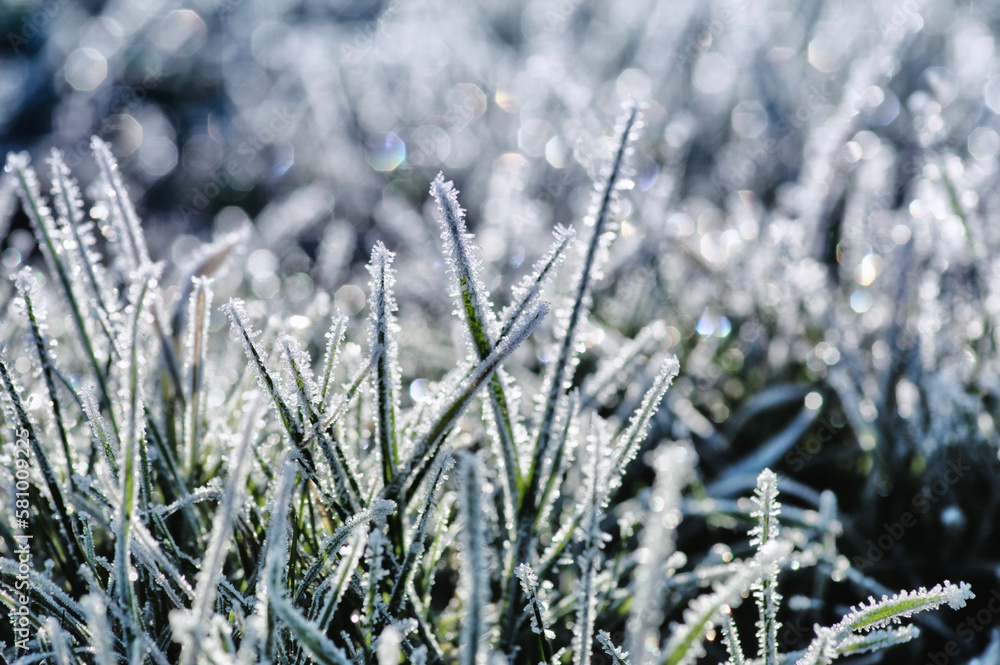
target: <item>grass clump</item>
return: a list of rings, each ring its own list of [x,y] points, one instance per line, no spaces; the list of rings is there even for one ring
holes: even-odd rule
[[[6,163],[45,256],[50,283],[41,288],[28,270],[16,280],[19,315],[2,324],[6,345],[0,356],[4,409],[5,504],[15,507],[0,518],[0,598],[14,620],[1,656],[10,663],[392,663],[591,663],[600,654],[630,665],[693,663],[715,647],[706,641],[720,625],[731,663],[748,663],[732,614],[751,592],[757,603],[757,661],[818,663],[911,640],[917,628],[895,626],[899,619],[946,603],[957,609],[973,594],[963,582],[873,600],[824,627],[817,625],[813,642],[796,654],[779,653],[780,576],[805,572],[875,586],[837,554],[835,503],[827,495],[824,511],[790,510],[779,528],[778,477],[763,469],[753,499],[731,513],[753,525],[738,557],[678,551],[678,535],[688,486],[703,495],[692,445],[648,437],[660,403],[680,367],[663,349],[646,352],[652,327],[619,353],[606,355],[595,372],[580,361],[599,322],[591,318],[597,284],[616,233],[616,206],[628,179],[629,146],[642,124],[638,108],[630,105],[621,119],[609,164],[597,188],[592,216],[578,231],[557,228],[550,248],[501,309],[492,302],[455,188],[441,176],[432,181],[451,295],[464,342],[453,363],[425,393],[407,402],[402,389],[393,252],[379,241],[371,248],[367,343],[359,345],[349,317],[331,311],[328,332],[298,312],[289,312],[233,293],[217,311],[213,277],[237,241],[228,238],[209,248],[179,284],[165,281],[163,265],[153,263],[114,159],[101,140],[93,143],[105,216],[99,243],[84,215],[78,188],[58,153],[51,156],[53,215],[27,157],[13,154]],[[540,299],[579,234],[582,239],[565,298]],[[655,477],[650,491],[639,496],[625,474],[645,447]],[[38,302],[43,292],[60,332],[50,333]],[[209,333],[227,320],[235,345]],[[620,391],[624,408],[608,409],[602,396]],[[292,328],[310,331],[311,341],[286,332]],[[728,509],[715,503],[704,511],[721,516]],[[644,386],[634,398],[620,386]]]

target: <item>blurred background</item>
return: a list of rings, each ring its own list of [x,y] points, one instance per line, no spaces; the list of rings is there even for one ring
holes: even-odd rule
[[[141,214],[154,258],[181,264],[204,243],[250,224],[256,229],[234,279],[259,297],[309,309],[321,293],[354,316],[365,306],[364,260],[378,238],[399,254],[400,299],[409,343],[421,351],[405,370],[412,387],[451,361],[450,339],[426,332],[449,309],[427,188],[438,170],[457,183],[497,301],[544,249],[554,224],[580,224],[613,141],[613,126],[624,100],[643,102],[645,126],[632,157],[631,191],[614,214],[621,233],[601,284],[597,316],[622,345],[651,320],[664,320],[651,334],[681,357],[682,373],[656,430],[659,437],[691,438],[699,448],[705,497],[745,496],[762,465],[777,469],[799,503],[815,508],[820,489],[835,489],[845,530],[841,550],[858,571],[894,589],[965,578],[981,597],[963,614],[926,621],[927,640],[910,646],[909,662],[920,662],[954,642],[963,662],[984,651],[998,619],[985,605],[1000,584],[996,522],[1000,505],[996,421],[1000,416],[1000,287],[995,256],[1000,244],[997,156],[1000,151],[1000,3],[962,0],[725,0],[597,2],[590,0],[439,1],[143,0],[0,0],[0,152],[27,149],[38,164],[57,147],[83,184],[96,181],[88,140],[94,133],[111,143]],[[34,257],[34,242],[7,181],[0,181],[0,270],[6,276]],[[897,536],[894,527],[908,511],[920,520]],[[791,646],[807,640],[811,625],[788,638]]]

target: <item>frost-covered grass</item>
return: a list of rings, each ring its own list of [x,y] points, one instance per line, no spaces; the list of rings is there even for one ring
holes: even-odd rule
[[[92,148],[100,172],[89,217],[77,185],[58,151],[48,158],[50,190],[47,198],[26,155],[9,155],[5,177],[14,181],[46,265],[17,273],[13,308],[2,325],[4,512],[1,518],[0,599],[18,621],[1,653],[11,663],[463,663],[693,663],[705,655],[741,663],[822,663],[911,641],[920,631],[899,621],[946,604],[958,610],[974,595],[964,581],[889,594],[837,550],[843,527],[832,492],[823,492],[814,506],[782,508],[777,495],[783,479],[752,457],[706,485],[693,443],[664,436],[657,412],[682,366],[666,347],[665,321],[647,321],[631,343],[594,314],[605,295],[597,293],[620,231],[627,190],[634,185],[629,155],[643,124],[638,106],[629,105],[620,119],[585,222],[554,231],[548,250],[507,294],[490,291],[454,185],[440,176],[429,185],[441,229],[442,278],[454,306],[453,324],[435,320],[428,347],[458,332],[450,363],[421,385],[403,375],[414,313],[404,316],[393,249],[375,241],[370,251],[367,321],[344,316],[321,293],[294,305],[260,298],[226,275],[237,247],[256,242],[252,235],[227,236],[205,246],[186,266],[155,264],[109,146],[95,138]],[[788,611],[818,618],[813,635],[792,649],[780,639],[786,579],[812,580],[812,596],[797,594]],[[848,611],[828,602],[830,585],[847,582],[876,596]],[[683,527],[705,516],[728,547],[680,537]],[[627,475],[645,462],[655,471],[650,490],[641,492]],[[755,624],[739,606],[752,595],[758,608]],[[725,500],[742,488],[753,492],[746,502]],[[100,217],[102,240],[97,240],[90,217]],[[795,443],[776,443],[781,457]]]

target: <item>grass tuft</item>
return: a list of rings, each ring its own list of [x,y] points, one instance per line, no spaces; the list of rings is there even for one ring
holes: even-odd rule
[[[6,159],[45,261],[44,280],[27,268],[15,278],[20,317],[1,324],[2,451],[9,472],[0,489],[9,511],[0,516],[0,600],[12,618],[3,663],[200,664],[341,665],[533,663],[589,665],[602,653],[615,665],[683,665],[722,651],[708,639],[721,624],[732,663],[747,663],[737,628],[739,603],[753,593],[758,607],[756,663],[821,662],[904,643],[918,634],[899,620],[946,604],[957,610],[974,595],[965,583],[884,596],[816,626],[816,638],[802,653],[780,653],[781,584],[808,569],[838,580],[867,580],[838,556],[836,502],[823,494],[819,512],[777,502],[787,480],[764,468],[748,502],[707,499],[694,444],[666,436],[663,422],[684,409],[660,410],[682,368],[667,348],[670,313],[606,349],[598,342],[615,334],[595,308],[617,230],[622,192],[630,188],[628,157],[643,121],[637,105],[627,106],[614,136],[613,151],[596,187],[593,212],[578,230],[558,226],[548,251],[506,296],[487,288],[487,272],[454,185],[439,174],[429,187],[439,217],[446,275],[461,342],[448,367],[419,382],[410,375],[427,359],[407,357],[415,317],[407,310],[404,264],[381,240],[371,245],[367,326],[319,298],[300,307],[262,302],[238,279],[227,279],[227,261],[253,235],[230,235],[206,246],[193,263],[173,271],[152,260],[135,210],[109,146],[96,137],[92,145],[100,176],[94,193],[108,211],[101,243],[92,234],[79,188],[58,151],[49,158],[53,215],[26,154]],[[710,552],[680,550],[682,519],[707,516],[713,526],[753,527]],[[560,283],[557,275],[579,236],[578,261]],[[635,478],[649,466],[655,475],[648,493]],[[745,468],[727,479],[728,487],[744,487]],[[227,323],[236,345],[213,334]]]

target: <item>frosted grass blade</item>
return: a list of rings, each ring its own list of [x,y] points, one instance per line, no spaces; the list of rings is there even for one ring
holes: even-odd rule
[[[324,429],[320,427],[319,403],[315,401],[317,393],[309,367],[309,359],[299,348],[295,340],[283,333],[279,338],[279,344],[282,348],[283,363],[295,386],[300,415],[309,437],[314,437],[319,443],[332,474],[336,490],[342,504],[342,510],[346,515],[357,511],[361,500],[360,487],[348,463],[343,448],[338,440],[333,436],[330,428]]]
[[[110,211],[112,242],[118,244],[120,257],[125,260],[128,272],[138,271],[146,268],[151,261],[139,220],[123,182],[117,162],[113,156],[109,145],[95,135],[91,140],[91,146],[94,158],[99,168],[101,177],[101,186],[100,191]]]
[[[544,286],[552,277],[557,269],[565,259],[568,250],[576,238],[575,230],[571,227],[557,226],[553,232],[555,239],[546,254],[533,267],[533,272],[512,289],[512,303],[504,312],[502,317],[504,322],[499,336],[504,337],[529,308],[537,301]]]
[[[482,484],[477,460],[473,454],[464,454],[460,461],[459,477],[460,487],[460,510],[463,526],[463,541],[460,594],[463,603],[464,613],[461,626],[460,652],[459,661],[461,665],[483,665],[485,658],[483,641],[486,631],[484,612],[488,596],[488,568],[483,555],[485,544],[482,522]]]
[[[360,526],[372,522],[381,523],[398,508],[393,501],[379,499],[373,502],[371,506],[353,516],[337,529],[322,546],[315,560],[302,576],[299,582],[299,589],[294,599],[297,603],[304,589],[308,588],[319,576],[322,569],[333,557],[336,552],[346,543],[352,532]]]
[[[498,336],[496,318],[486,290],[480,278],[481,264],[472,245],[472,235],[467,232],[463,210],[459,205],[454,183],[445,181],[440,172],[431,185],[431,193],[437,202],[443,243],[451,277],[451,295],[456,304],[456,313],[465,321],[469,354],[478,362],[488,357]],[[518,502],[522,483],[520,463],[518,459],[518,438],[516,434],[518,405],[510,399],[500,372],[495,372],[490,379],[489,391],[490,405],[493,414],[499,446],[498,463],[502,465],[507,515],[504,522],[512,521],[514,508]]]
[[[968,583],[960,582],[957,586],[946,580],[943,584],[936,585],[929,590],[923,587],[915,591],[902,591],[890,597],[885,595],[879,600],[870,597],[867,605],[862,604],[855,608],[833,628],[841,639],[852,631],[864,631],[886,627],[919,612],[934,609],[946,604],[953,609],[959,609],[965,606],[967,600],[975,598]]]
[[[540,649],[543,656],[543,663],[552,663],[553,657],[553,651],[550,641],[556,635],[550,628],[547,605],[539,596],[539,590],[538,577],[528,564],[521,564],[515,572],[517,577],[521,584],[522,590],[529,603],[523,609],[529,614],[531,629],[538,636]]]
[[[398,352],[395,337],[398,327],[395,321],[396,305],[392,290],[396,278],[391,266],[394,255],[380,242],[373,248],[368,269],[372,277],[371,284],[369,330],[369,344],[372,349],[378,348],[382,350],[377,359],[373,386],[377,413],[376,432],[381,458],[383,483],[387,487],[392,483],[399,461],[397,434],[397,417],[399,386]]]
[[[420,517],[399,572],[395,577],[393,592],[388,605],[390,614],[396,614],[402,605],[409,582],[417,562],[424,550],[424,540],[426,536],[430,518],[437,505],[437,494],[440,486],[454,463],[450,448],[439,453],[434,465]]]
[[[200,457],[200,444],[203,415],[203,388],[206,358],[206,351],[213,293],[209,280],[195,277],[192,281],[192,291],[189,304],[189,332],[187,342],[187,355],[185,365],[187,380],[187,396],[185,416],[185,447],[188,459],[188,474],[194,474]]]
[[[331,381],[333,374],[338,362],[349,319],[338,309],[332,318],[331,326],[326,335],[327,342],[324,360],[321,386],[319,386],[319,394],[315,397],[322,407],[322,411],[325,413],[330,393]]]
[[[662,585],[667,578],[670,558],[675,554],[676,529],[682,517],[681,505],[682,491],[693,475],[696,459],[695,451],[688,444],[658,448],[651,462],[656,474],[652,490],[649,511],[635,556],[638,562],[634,572],[632,586],[633,602],[626,624],[626,644],[629,651],[637,660],[636,665],[644,665],[650,661],[642,646],[657,640],[660,627],[664,619],[664,595]]]
[[[320,628],[306,618],[282,596],[277,595],[272,598],[272,606],[277,616],[294,634],[299,644],[303,646],[317,662],[323,665],[351,665],[352,661],[347,657],[345,653],[331,642]]]
[[[611,658],[611,665],[630,665],[629,653],[624,651],[619,647],[614,645],[611,639],[611,635],[606,631],[600,630],[597,634],[597,640],[601,645],[606,654]]]
[[[232,527],[242,503],[247,478],[251,464],[250,448],[257,426],[256,409],[251,409],[251,414],[240,438],[230,456],[222,501],[215,513],[208,549],[200,564],[194,601],[191,611],[193,620],[200,626],[204,626],[210,617],[217,593],[218,581],[232,537]],[[183,662],[189,664],[196,662],[199,641],[193,640],[187,652],[183,656]]]
[[[140,450],[143,446],[145,417],[140,376],[145,357],[140,330],[150,296],[149,287],[154,278],[148,273],[139,276],[132,286],[129,305],[125,310],[126,325],[119,350],[122,359],[120,368],[121,376],[119,395],[123,429],[118,462],[121,499],[115,515],[116,530],[114,563],[118,601],[136,625],[141,623],[140,611],[134,590],[131,559],[132,522],[138,508],[140,489],[146,470],[140,460]]]
[[[791,545],[783,541],[772,541],[761,549],[752,561],[745,563],[725,582],[716,586],[712,593],[702,595],[692,601],[683,614],[683,623],[673,629],[672,634],[660,650],[651,653],[647,651],[633,655],[637,659],[637,665],[652,662],[661,665],[690,665],[705,653],[703,641],[707,624],[712,621],[726,608],[735,608],[741,603],[744,590],[763,575],[769,567],[791,552]]]
[[[781,626],[776,616],[782,597],[776,591],[779,566],[775,561],[752,587],[759,614],[757,625],[758,653],[763,659],[765,665],[777,665],[777,633]],[[758,477],[757,488],[751,502],[754,508],[750,517],[757,519],[757,524],[750,532],[750,544],[760,549],[779,538],[780,530],[778,521],[781,505],[777,500],[777,477],[770,469],[764,469]]]

